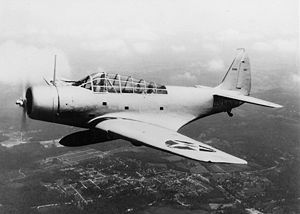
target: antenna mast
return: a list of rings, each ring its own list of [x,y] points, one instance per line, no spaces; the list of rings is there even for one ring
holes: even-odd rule
[[[55,87],[56,83],[56,55],[54,55],[54,69],[53,80],[53,84]]]

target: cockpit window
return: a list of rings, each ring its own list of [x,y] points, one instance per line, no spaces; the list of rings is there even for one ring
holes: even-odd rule
[[[165,86],[157,84],[153,82],[147,82],[142,79],[138,80],[133,78],[129,76],[124,76],[117,74],[109,74],[104,72],[102,73],[95,73],[87,77],[82,80],[78,81],[73,84],[75,86],[79,86],[91,90],[96,93],[106,92],[111,93],[128,93],[149,94],[168,94]]]
[[[91,90],[92,88],[91,76],[87,76],[87,77],[81,80],[77,81],[72,84],[74,86],[78,86]]]

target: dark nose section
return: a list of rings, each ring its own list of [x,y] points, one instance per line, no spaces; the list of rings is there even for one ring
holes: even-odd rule
[[[31,87],[27,89],[26,92],[26,96],[25,94],[26,100],[26,106],[27,114],[30,115],[32,111],[33,96],[32,95],[32,89]]]
[[[36,86],[34,87],[29,87],[26,92],[26,105],[27,113],[30,118],[38,120],[48,121],[50,122],[54,120],[57,112],[58,106],[58,96],[56,88],[53,86]]]

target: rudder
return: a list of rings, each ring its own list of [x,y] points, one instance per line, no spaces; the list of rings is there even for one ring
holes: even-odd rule
[[[249,58],[247,54],[245,53],[245,49],[241,48],[243,49],[238,49],[238,53],[228,70],[221,83],[218,87],[221,89],[230,90],[240,91],[243,95],[248,95],[250,94],[251,86],[251,71]]]

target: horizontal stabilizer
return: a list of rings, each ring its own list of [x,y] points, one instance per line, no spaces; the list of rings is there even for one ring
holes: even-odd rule
[[[239,94],[234,93],[234,91],[220,91],[216,93],[214,93],[214,96],[217,96],[229,99],[231,99],[244,102],[247,103],[258,105],[266,107],[277,108],[279,108],[284,107],[278,104],[267,101],[260,99],[249,96],[247,96]]]

